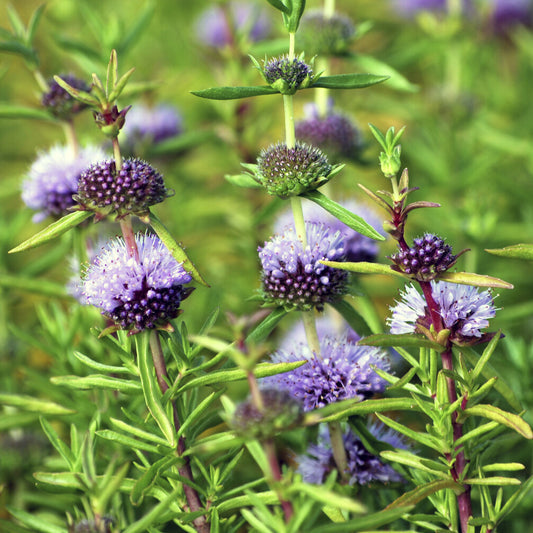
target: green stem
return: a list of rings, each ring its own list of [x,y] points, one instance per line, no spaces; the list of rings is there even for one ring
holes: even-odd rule
[[[35,79],[39,87],[43,93],[49,92],[50,88],[50,87],[48,83],[42,74],[39,69],[34,69],[32,72]]]
[[[306,231],[305,222],[303,213],[302,204],[301,198],[293,196],[294,197],[290,197],[291,206],[294,220],[296,233],[298,237],[302,243],[302,250],[307,246]]]
[[[285,130],[286,144],[289,149],[294,148],[296,144],[294,114],[293,95],[283,95],[284,110],[285,122]]]
[[[335,4],[336,4],[335,0],[324,0],[323,13],[326,18],[331,18],[335,13]]]
[[[78,157],[79,151],[79,144],[74,126],[72,120],[62,122],[63,129],[66,139],[68,145],[74,158]]]
[[[114,157],[116,170],[117,172],[121,170],[122,169],[122,165],[123,163],[122,158],[118,137],[114,137],[112,140]]]
[[[289,33],[289,49],[288,58],[292,60],[295,56],[295,33]]]
[[[338,469],[342,479],[346,479],[348,470],[348,462],[342,433],[342,429],[339,421],[328,422],[328,427],[334,460]]]
[[[329,89],[325,88],[316,88],[315,91],[315,102],[317,109],[319,117],[323,118],[327,117],[328,113],[328,109]],[[328,75],[329,71],[329,63],[327,58],[322,57],[315,60],[315,66],[316,72],[320,72],[324,75]]]
[[[310,349],[318,357],[320,357],[321,351],[320,344],[317,332],[316,324],[315,320],[314,311],[302,311],[302,318],[306,335],[307,342]]]

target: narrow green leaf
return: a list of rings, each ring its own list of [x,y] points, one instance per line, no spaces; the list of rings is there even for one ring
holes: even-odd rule
[[[366,507],[359,501],[339,494],[339,493],[328,490],[323,486],[313,485],[301,483],[293,483],[288,488],[288,494],[298,494],[302,493],[309,496],[315,501],[330,505],[334,504],[336,508],[345,510],[360,514],[367,511]]]
[[[6,8],[11,25],[13,30],[15,34],[23,40],[27,39],[26,38],[26,30],[23,22],[16,10],[11,4],[7,4]]]
[[[225,86],[227,87],[217,87],[190,92],[194,95],[203,98],[217,100],[228,100],[245,98],[266,95],[279,94],[279,91],[269,86],[231,87]]]
[[[454,442],[457,447],[461,445],[465,442],[474,438],[476,439],[483,434],[493,430],[498,427],[498,423],[493,421],[482,425],[478,426],[461,437]]]
[[[371,274],[390,275],[403,278],[409,280],[409,276],[391,269],[390,265],[360,261],[362,262],[339,262],[322,260],[320,263],[331,267],[356,273]]]
[[[167,510],[176,499],[182,490],[181,484],[177,484],[173,491],[168,494],[161,502],[156,505],[146,514],[142,518],[131,524],[122,533],[145,533],[152,524],[158,521],[163,513]]]
[[[386,507],[386,509],[392,509],[401,508],[407,505],[414,505],[438,491],[446,489],[451,489],[458,492],[463,492],[463,486],[449,478],[445,480],[437,480],[417,486],[416,488],[402,495]]]
[[[504,379],[500,378],[496,380],[494,387],[505,399],[511,407],[517,411],[522,411],[522,406],[511,387],[506,382]],[[462,352],[467,358],[471,364],[475,366],[479,360],[479,355],[476,351],[469,347],[463,347]],[[499,375],[495,368],[490,365],[489,363],[485,362],[481,371],[481,373],[486,379],[490,379],[493,377],[499,377]]]
[[[169,443],[164,439],[159,436],[144,430],[143,430],[136,426],[133,426],[119,419],[114,418],[110,418],[110,422],[116,429],[120,429],[129,433],[133,435],[138,438],[146,440],[154,443],[158,445],[164,446],[170,448]]]
[[[510,462],[512,463],[494,463],[489,465],[485,465],[481,467],[484,472],[497,471],[520,471],[525,469],[524,465],[520,463]]]
[[[470,377],[474,383],[483,371],[490,358],[494,352],[495,348],[499,341],[501,334],[501,330],[499,330],[494,336],[489,343],[485,348],[481,356],[478,360],[474,368],[470,373]]]
[[[66,51],[68,51],[72,54],[77,53],[90,60],[99,64],[101,64],[102,57],[98,50],[87,45],[86,42],[74,39],[58,33],[54,38],[59,47]]]
[[[391,384],[386,390],[391,390],[402,389],[405,385],[409,384],[411,380],[418,371],[420,369],[417,367],[412,367],[399,379]]]
[[[134,450],[141,450],[146,452],[153,453],[159,455],[159,451],[158,447],[111,430],[98,430],[95,434],[99,437],[115,442],[119,443],[127,448]],[[165,444],[168,446],[168,443]]]
[[[499,249],[485,249],[486,252],[499,256],[503,257],[520,259],[527,260],[533,260],[533,244],[525,244],[520,244],[512,245]]]
[[[4,432],[8,431],[12,429],[21,428],[34,423],[39,417],[38,413],[26,412],[14,412],[8,413],[2,412],[0,415],[0,432]]]
[[[331,404],[323,408],[307,413],[304,420],[304,425],[313,425],[322,422],[326,422],[344,419],[349,416],[356,415],[364,415],[386,411],[407,410],[420,411],[419,406],[412,400],[408,398],[385,398],[381,399],[360,401],[347,400]]]
[[[312,201],[324,209],[352,229],[363,235],[375,240],[382,241],[386,238],[382,235],[363,219],[329,198],[317,190],[309,191],[301,195],[303,197]]]
[[[193,388],[207,385],[216,384],[222,385],[229,382],[247,379],[247,370],[237,369],[215,371],[203,376],[195,378],[186,383],[177,390],[177,395],[185,391]],[[257,378],[261,378],[291,371],[308,362],[306,361],[297,361],[288,363],[261,363],[254,367],[253,372]]]
[[[26,60],[36,65],[38,62],[37,56],[34,50],[16,41],[5,41],[0,43],[0,51],[2,51],[21,55]]]
[[[217,505],[218,513],[223,514],[236,509],[240,509],[251,505],[251,499],[249,495],[243,495],[223,501]],[[261,499],[262,502],[268,505],[275,505],[279,504],[279,498],[275,492],[276,491],[263,491],[265,492],[255,493],[254,497]]]
[[[107,508],[107,504],[119,490],[122,483],[130,467],[130,463],[125,463],[117,470],[108,468],[106,472],[106,479],[99,483],[98,484],[100,490],[97,501],[97,507],[96,511],[103,514]]]
[[[50,381],[56,385],[65,386],[69,388],[84,390],[91,389],[106,389],[115,390],[126,394],[138,392],[141,388],[140,383],[97,374],[81,377],[72,375],[51,377]]]
[[[69,214],[60,219],[14,248],[7,253],[15,253],[37,247],[58,237],[78,225],[89,217],[93,215],[93,213],[89,211],[76,211]]]
[[[160,220],[154,213],[150,213],[150,224],[161,240],[169,250],[174,258],[182,264],[184,269],[190,274],[195,281],[207,287],[210,287],[204,280],[181,246],[177,243],[167,229]]]
[[[9,506],[8,505],[7,510],[10,514],[27,527],[30,527],[33,533],[68,533],[67,528],[54,525],[49,522],[44,520],[41,516],[36,516],[25,511]]]
[[[465,484],[474,485],[493,485],[497,486],[520,485],[521,483],[520,479],[498,476],[493,477],[485,478],[473,478],[465,479],[464,482]]]
[[[39,413],[43,415],[63,415],[75,413],[76,411],[62,406],[58,404],[41,398],[7,393],[0,393],[0,404],[14,406],[29,412]]]
[[[224,389],[212,393],[208,396],[189,414],[180,427],[177,434],[178,438],[183,435],[190,425],[194,423],[212,404],[214,402],[224,393]]]
[[[288,19],[286,25],[287,31],[294,34],[298,30],[299,24],[305,8],[306,0],[291,0],[290,4],[291,8],[291,12],[287,18],[284,14],[284,19]]]
[[[52,445],[65,461],[70,468],[72,468],[76,461],[74,456],[72,452],[60,438],[55,430],[51,425],[45,418],[41,417],[40,420],[41,426],[45,434]]]
[[[75,357],[83,363],[90,368],[97,370],[101,372],[106,372],[112,374],[135,374],[131,369],[124,366],[118,366],[108,365],[100,363],[77,351],[74,351],[73,353]]]
[[[339,89],[355,89],[368,87],[383,82],[389,78],[389,76],[383,76],[370,74],[352,73],[342,74],[327,76],[322,76],[310,86],[313,88],[322,87],[322,88]]]
[[[267,0],[273,7],[282,12],[282,13],[289,14],[290,12],[289,8],[280,0]]]
[[[439,462],[425,459],[404,450],[398,450],[396,451],[383,451],[379,454],[387,460],[411,467],[431,474],[438,478],[445,479],[449,479],[449,467]]]
[[[392,347],[399,346],[406,347],[429,348],[440,352],[444,351],[444,347],[437,343],[428,339],[425,336],[413,334],[378,334],[362,338],[358,342],[357,344],[369,346]]]
[[[513,289],[513,285],[498,278],[473,273],[461,272],[445,272],[438,275],[437,279],[441,281],[446,281],[459,284],[471,285],[481,287]]]
[[[153,487],[158,480],[162,472],[166,471],[179,461],[181,458],[175,455],[170,456],[166,456],[161,458],[152,464],[141,476],[136,482],[130,495],[130,500],[133,505],[136,506],[140,505],[143,501],[147,491]]]
[[[408,514],[412,506],[388,509],[368,515],[358,517],[355,519],[341,523],[324,525],[311,529],[306,533],[347,533],[365,531],[371,530],[393,522],[401,518],[404,514]]]
[[[507,501],[501,510],[498,514],[498,521],[500,521],[508,515],[514,511],[514,510],[521,502],[527,495],[529,491],[533,488],[533,476],[530,476],[522,485]]]
[[[109,96],[109,101],[113,102],[117,100],[123,91],[129,79],[135,70],[135,68],[132,68],[124,74],[118,81],[114,89]]]
[[[148,345],[148,334],[137,335],[136,340],[138,364],[140,373],[142,388],[146,404],[151,414],[171,447],[175,447],[177,442],[175,429],[162,404],[162,394],[154,375],[154,367],[151,354]],[[149,334],[158,334],[150,332]]]
[[[32,14],[28,24],[27,33],[27,43],[32,45],[35,35],[36,30],[44,12],[45,4],[40,4],[42,5],[38,6]]]
[[[373,135],[385,152],[387,152],[388,148],[387,143],[385,137],[381,131],[375,126],[373,124],[369,123],[368,125]]]
[[[29,278],[25,277],[8,275],[0,273],[0,287],[22,291],[30,293],[61,298],[70,297],[67,293],[65,285],[44,279],[36,278]]]
[[[380,413],[376,413],[376,416],[385,424],[393,429],[426,446],[440,452],[442,448],[441,442],[429,434],[416,431],[406,426]]]
[[[224,178],[231,184],[239,187],[248,188],[262,188],[263,186],[259,183],[250,175],[245,173],[234,175],[225,175]]]
[[[42,120],[50,122],[56,122],[56,120],[51,114],[46,111],[41,109],[37,109],[20,105],[16,105],[5,103],[0,103],[0,118],[11,119],[29,119]]]
[[[90,106],[98,106],[100,102],[99,102],[98,98],[90,93],[73,87],[66,82],[59,76],[55,75],[54,80],[67,92],[75,99]]]
[[[533,432],[529,424],[519,416],[502,410],[495,406],[486,404],[480,404],[464,410],[464,414],[470,416],[480,416],[491,419],[512,429],[520,434],[527,439],[533,439]]]
[[[279,307],[275,309],[249,333],[246,339],[246,343],[258,343],[267,338],[277,325],[289,312],[282,307]]]
[[[122,54],[128,51],[139,39],[141,35],[148,27],[151,19],[155,10],[156,2],[148,2],[144,7],[128,30],[123,33],[121,41],[116,48],[118,53]]]

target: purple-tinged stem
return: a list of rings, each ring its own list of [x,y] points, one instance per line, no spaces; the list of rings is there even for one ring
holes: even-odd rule
[[[139,254],[137,244],[135,240],[135,236],[133,230],[131,219],[130,215],[126,215],[126,216],[120,219],[119,221],[121,229],[125,243],[127,252],[129,256],[135,258],[136,261],[139,262]]]
[[[159,336],[158,332],[154,330],[150,332],[149,340],[157,381],[161,391],[164,395],[169,388],[168,381],[168,374]],[[186,449],[185,438],[179,437],[176,451],[184,461],[183,465],[178,468],[179,475],[193,483],[193,476],[189,457],[182,457]],[[203,507],[198,494],[195,489],[186,483],[184,483],[183,488],[190,511],[195,512],[201,510]],[[210,527],[207,522],[206,517],[202,515],[193,520],[194,527],[198,533],[210,533]],[[176,404],[172,401],[174,424],[176,432],[180,429],[181,425],[179,419]]]

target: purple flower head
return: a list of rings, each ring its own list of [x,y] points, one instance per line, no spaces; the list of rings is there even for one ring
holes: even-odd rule
[[[123,163],[121,170],[117,172],[114,160],[103,161],[92,165],[81,174],[76,199],[80,205],[86,209],[93,210],[102,215],[115,211],[120,215],[132,213],[139,214],[145,213],[150,206],[161,202],[171,193],[165,187],[162,175],[147,163],[139,159],[125,159]]]
[[[270,377],[265,380],[269,386],[275,386],[289,392],[291,396],[301,402],[305,411],[316,409],[338,401],[353,398],[365,399],[384,391],[386,383],[374,370],[373,366],[386,371],[390,370],[390,363],[387,354],[378,348],[374,347],[360,346],[344,337],[325,336],[320,339],[321,353],[319,357],[310,350],[306,343],[295,345],[291,351],[278,351],[271,355],[272,362],[292,362],[304,360],[309,361],[295,370]]]
[[[454,265],[459,255],[453,255],[451,246],[445,243],[444,240],[430,233],[426,233],[423,237],[415,238],[413,242],[413,246],[407,250],[400,249],[397,253],[392,255],[390,258],[395,264],[392,269],[409,274],[419,281],[429,281],[433,279],[440,273],[444,272]]]
[[[302,310],[309,310],[315,308],[322,310],[325,303],[333,301],[346,292],[346,288],[348,276],[346,271],[325,266],[318,261],[324,260],[339,261],[344,260],[344,242],[339,232],[333,233],[325,225],[315,224],[306,224],[307,238],[307,247],[303,249],[302,242],[293,228],[287,228],[284,233],[273,237],[258,249],[262,268],[262,293],[267,304]]]
[[[74,98],[52,78],[48,82],[49,89],[42,97],[42,105],[50,111],[54,116],[63,120],[69,120],[75,114],[87,107],[87,105]],[[72,75],[68,74],[58,76],[72,87],[87,92],[91,91],[91,87],[81,80]]]
[[[360,130],[357,127],[347,116],[330,110],[325,116],[321,117],[318,112],[315,105],[305,106],[306,118],[297,122],[295,126],[296,138],[313,146],[317,146],[333,159],[338,157],[355,158],[360,154],[362,147],[362,138]]]
[[[173,256],[157,236],[149,234],[137,234],[135,238],[139,254],[139,261],[129,255],[123,239],[118,238],[108,243],[93,260],[84,274],[81,284],[81,289],[87,303],[101,309],[103,315],[111,319],[122,328],[133,332],[167,326],[169,320],[178,317],[181,301],[188,297],[193,289],[182,287],[192,280],[191,276]]]
[[[379,458],[368,451],[359,438],[349,427],[343,436],[348,463],[349,485],[366,485],[373,482],[386,483],[402,482],[403,478],[389,465],[382,462]],[[330,472],[336,468],[328,430],[326,426],[322,425],[319,432],[318,444],[310,444],[306,453],[298,457],[299,462],[298,471],[302,476],[305,482],[316,484],[322,484]],[[387,443],[396,448],[401,448],[405,449],[405,445],[396,433],[379,425],[371,425],[368,429],[376,439]]]
[[[305,221],[309,223],[322,224],[328,227],[332,233],[339,231],[344,240],[345,254],[345,260],[350,262],[365,261],[370,262],[375,261],[379,250],[378,245],[376,241],[357,232],[346,225],[314,203],[304,199],[302,203]],[[382,234],[380,220],[372,210],[351,200],[339,202],[344,207],[360,216]],[[274,229],[276,233],[282,232],[286,227],[290,227],[294,228],[294,222],[291,210],[281,214],[276,223]]]
[[[458,343],[472,341],[473,338],[482,339],[483,335],[481,331],[489,325],[489,319],[495,317],[496,309],[490,291],[479,291],[476,287],[445,282],[438,282],[432,281],[431,285],[433,297],[437,305],[445,327],[451,330],[450,338]],[[392,310],[392,318],[388,319],[391,333],[395,334],[412,333],[416,332],[418,323],[425,328],[429,328],[429,315],[425,300],[411,284],[401,293],[402,299]]]
[[[298,141],[295,146],[290,148],[284,143],[278,143],[261,152],[257,160],[257,170],[256,179],[266,189],[269,194],[285,198],[298,195],[310,190],[316,189],[326,182],[336,169],[329,164],[328,159],[319,149]]]
[[[326,16],[322,10],[310,10],[303,15],[298,30],[298,38],[301,49],[305,50],[310,56],[319,55],[342,55],[346,52],[355,34],[355,28],[353,22],[349,17],[336,13],[331,16]]]
[[[532,0],[489,0],[490,7],[489,24],[492,32],[498,35],[506,35],[513,28],[519,25],[531,27],[533,24],[533,4]]]
[[[30,168],[28,175],[22,185],[22,199],[27,206],[34,210],[38,211],[33,218],[33,222],[38,222],[49,216],[58,218],[67,214],[68,209],[76,205],[73,195],[77,193],[80,174],[89,166],[105,159],[105,154],[101,148],[93,146],[88,146],[79,150],[78,154],[74,155],[73,151],[67,146],[55,146],[48,151],[40,154]]]
[[[307,88],[313,77],[313,71],[310,65],[306,64],[301,58],[290,58],[287,56],[281,56],[266,61],[263,70],[263,75],[267,83],[280,92],[280,93],[289,95],[293,94],[300,88]]]
[[[259,5],[247,2],[230,1],[225,8],[220,6],[211,7],[202,13],[196,23],[195,27],[198,40],[209,47],[220,48],[232,44],[236,38],[245,37],[252,42],[256,42],[267,37],[271,28],[271,22],[265,11]]]
[[[126,144],[135,144],[139,142],[150,142],[157,143],[182,133],[182,119],[176,108],[168,104],[160,104],[153,107],[149,107],[142,104],[137,104],[128,112],[126,121],[122,131]]]

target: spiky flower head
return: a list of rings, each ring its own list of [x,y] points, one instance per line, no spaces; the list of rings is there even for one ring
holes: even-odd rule
[[[508,34],[514,28],[520,25],[531,27],[533,24],[533,4],[531,0],[492,0],[487,3],[491,6],[488,8],[490,12],[489,17],[489,25],[492,32],[497,35],[504,36]]]
[[[298,33],[298,37],[301,48],[305,50],[310,56],[319,55],[342,55],[346,52],[355,34],[355,28],[353,22],[349,17],[336,13],[331,16],[325,15],[322,10],[311,10],[304,14],[300,22]]]
[[[237,40],[245,38],[252,42],[257,42],[267,37],[271,28],[271,21],[266,12],[261,6],[249,2],[231,1],[224,6],[213,6],[202,12],[195,25],[197,38],[203,44],[215,48],[221,48],[232,44]]]
[[[81,290],[87,304],[95,306],[101,310],[103,315],[112,320],[123,329],[129,330],[133,333],[147,329],[167,327],[169,321],[177,317],[180,312],[180,304],[194,290],[183,286],[192,280],[191,276],[173,256],[157,236],[149,234],[136,234],[135,239],[138,250],[139,260],[131,256],[122,238],[118,238],[108,243],[93,260],[84,274],[81,284]]]
[[[375,482],[382,483],[393,483],[402,482],[403,478],[390,465],[383,463],[381,459],[366,449],[360,439],[349,427],[342,436],[346,452],[348,467],[349,485],[365,485]],[[315,484],[322,484],[326,479],[329,473],[336,468],[328,430],[327,426],[321,425],[319,432],[318,443],[309,445],[306,453],[298,457],[298,472],[302,474],[303,481]],[[377,425],[371,425],[368,429],[375,438],[396,448],[405,448],[405,444],[401,440],[396,433]]]
[[[330,157],[334,159],[339,157],[352,158],[357,158],[361,151],[362,147],[362,139],[361,132],[353,122],[345,115],[331,111],[321,118],[314,104],[311,109],[307,113],[308,117],[295,123],[295,130],[296,138],[301,141],[317,147],[324,151]]]
[[[313,80],[313,72],[312,67],[304,62],[302,58],[290,58],[287,56],[281,56],[266,61],[262,70],[263,76],[267,83],[282,94],[288,95],[292,95],[299,89],[307,88]]]
[[[234,430],[239,434],[249,438],[265,438],[270,437],[297,424],[303,418],[303,412],[300,403],[297,401],[286,391],[278,389],[265,389],[261,391],[263,407],[259,409],[250,398],[238,405],[234,413],[233,418],[229,423]]]
[[[42,105],[56,117],[63,120],[68,120],[88,106],[74,98],[53,79],[48,80],[49,89],[42,97]],[[68,74],[59,76],[72,87],[87,92],[91,91],[91,87],[82,80],[72,75]]]
[[[428,232],[424,236],[414,239],[412,247],[407,250],[400,249],[397,253],[392,255],[390,258],[395,264],[392,269],[411,275],[419,281],[429,281],[435,278],[437,275],[446,271],[457,262],[458,255],[453,255],[451,246],[445,243],[444,240]]]
[[[70,147],[57,145],[46,152],[40,153],[32,165],[27,176],[22,185],[22,199],[26,205],[37,212],[33,218],[33,222],[38,222],[49,216],[59,218],[67,214],[69,209],[77,204],[72,196],[77,193],[80,176],[87,167],[105,159],[105,154],[101,148],[94,146],[81,147],[76,155]]]
[[[330,214],[313,202],[303,199],[302,203],[304,218],[306,222],[326,225],[333,232],[339,231],[344,238],[345,252],[345,260],[349,262],[365,261],[370,262],[375,261],[379,250],[378,245],[376,241],[357,232]],[[373,226],[375,230],[382,234],[381,223],[377,215],[367,207],[352,200],[338,202],[344,207],[360,216],[371,225]],[[282,214],[276,221],[274,228],[274,233],[280,233],[287,227],[294,227],[294,218],[290,209]]]
[[[293,148],[289,148],[285,143],[278,143],[261,152],[257,160],[255,179],[272,195],[276,195],[282,198],[299,195],[307,191],[316,189],[328,181],[340,168],[331,166],[326,156],[319,149],[298,141]]]
[[[145,161],[134,158],[124,160],[121,170],[117,171],[114,160],[108,160],[91,165],[80,176],[78,192],[76,199],[84,209],[96,211],[100,218],[114,211],[120,216],[132,213],[144,215],[150,206],[161,202],[172,193],[165,188],[162,175]]]
[[[273,236],[264,246],[258,248],[262,269],[262,295],[267,305],[283,306],[288,309],[309,310],[315,308],[321,311],[325,303],[332,302],[346,292],[348,276],[346,271],[325,266],[319,262],[323,260],[342,261],[344,257],[344,242],[339,232],[333,233],[325,226],[318,224],[306,224],[307,244],[304,250],[300,239],[293,228],[287,228],[283,234]]]
[[[496,310],[491,292],[487,290],[480,292],[477,287],[444,282],[431,281],[432,294],[445,328],[450,330],[450,340],[458,344],[470,344],[474,341],[483,342],[487,337],[480,331],[489,325],[489,320],[495,316]],[[402,299],[391,309],[393,316],[387,320],[392,334],[414,333],[429,329],[431,323],[426,301],[413,286],[409,284],[401,294]]]
[[[166,139],[176,136],[182,132],[182,118],[174,106],[167,104],[161,104],[151,107],[141,104],[137,104],[132,107],[127,116],[127,119],[122,130],[122,134],[125,138],[125,144],[130,145],[146,142],[158,143]]]
[[[365,399],[384,391],[387,382],[375,372],[373,366],[389,372],[391,364],[386,353],[379,348],[359,345],[344,336],[340,337],[326,335],[320,339],[321,354],[316,354],[311,351],[306,343],[295,344],[291,350],[286,351],[280,350],[270,356],[273,363],[304,361],[308,362],[294,370],[266,378],[265,382],[270,386],[275,386],[289,392],[291,396],[301,402],[305,411],[316,409],[338,401],[354,398]]]

